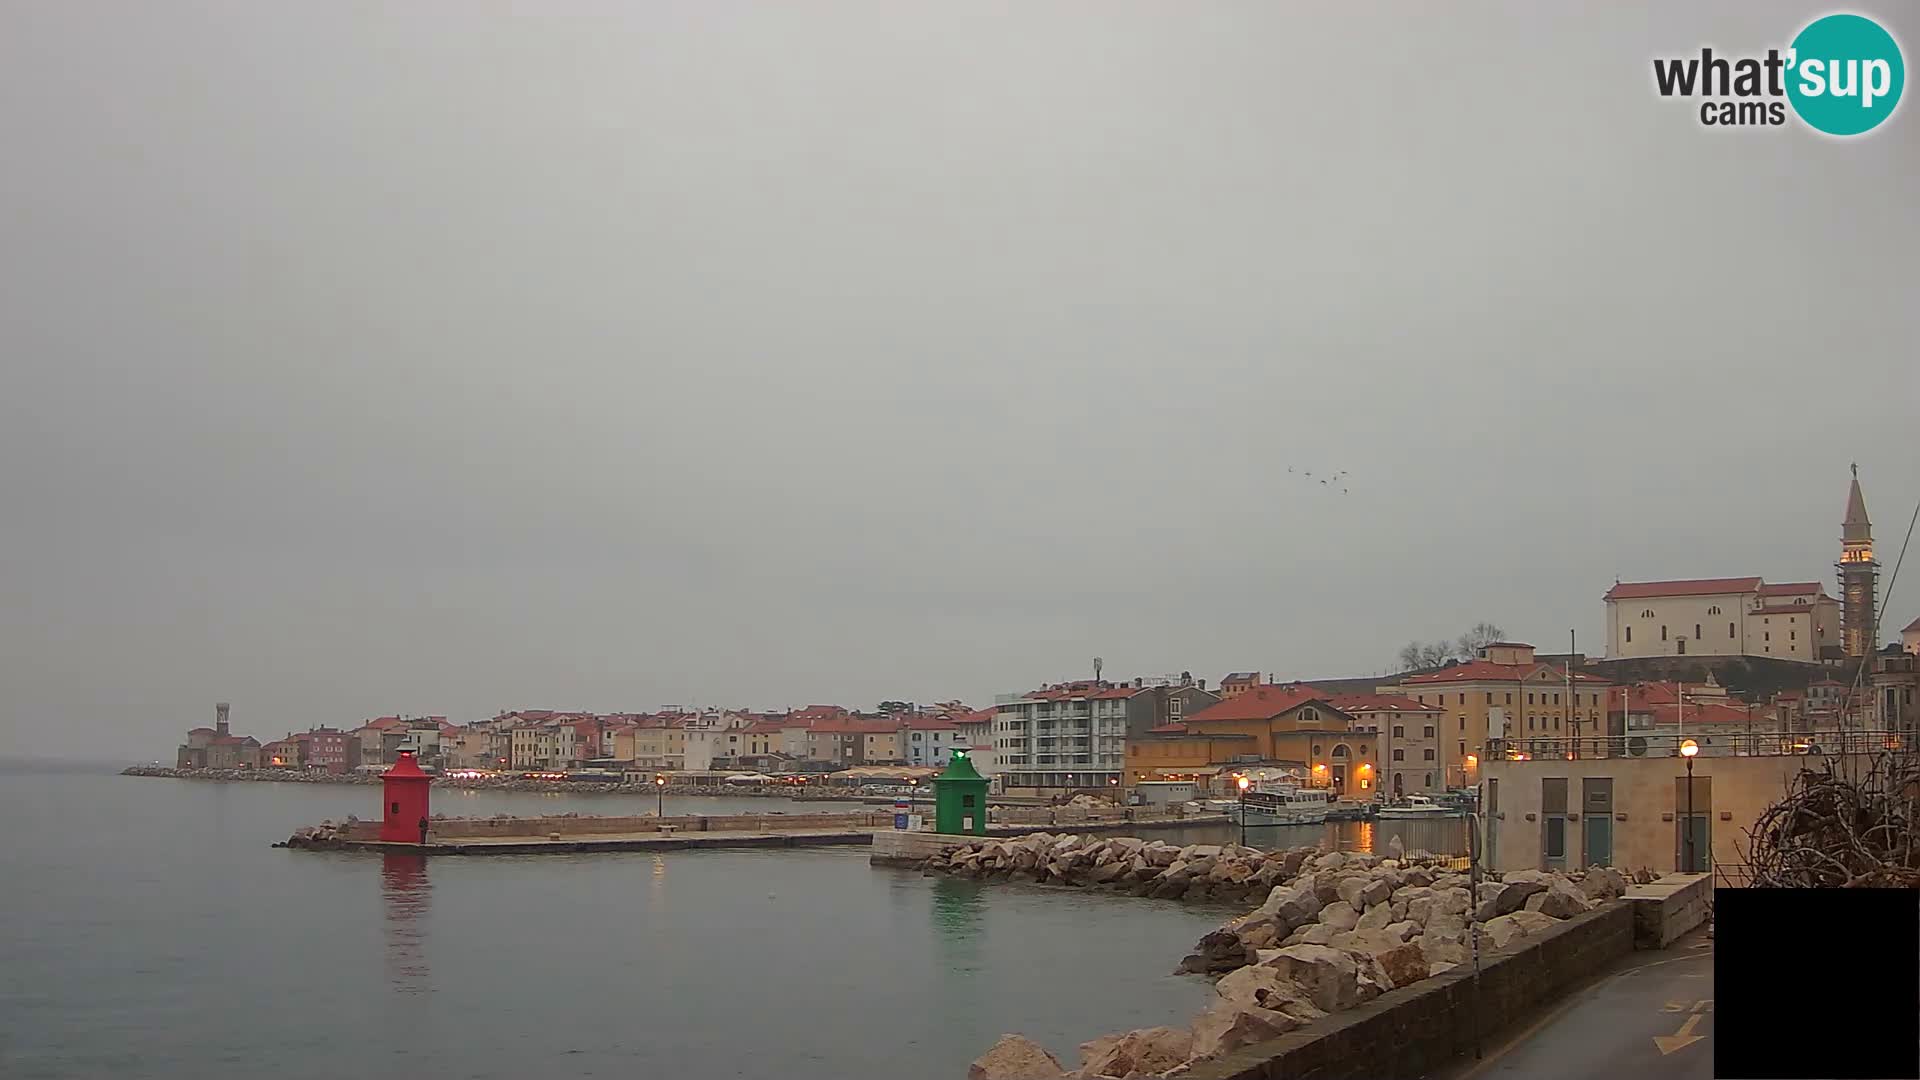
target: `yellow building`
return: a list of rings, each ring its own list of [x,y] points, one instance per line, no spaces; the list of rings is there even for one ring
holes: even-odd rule
[[[1594,740],[1581,756],[1601,756],[1606,732],[1606,680],[1557,667],[1535,660],[1533,645],[1501,642],[1484,647],[1475,660],[1380,687],[1380,692],[1399,694],[1441,709],[1433,762],[1434,782],[1445,788],[1471,787],[1479,783],[1478,767],[1489,737],[1510,739],[1583,737]],[[1420,778],[1425,781],[1427,761],[1421,760]]]
[[[1335,798],[1370,799],[1376,793],[1378,739],[1373,733],[1353,730],[1353,718],[1333,706],[1325,695],[1307,687],[1264,685],[1249,688],[1187,717],[1180,723],[1165,725],[1127,743],[1126,783],[1158,779],[1198,779],[1218,792],[1226,789],[1217,779],[1240,768],[1263,764],[1298,767],[1314,786],[1330,788]]]

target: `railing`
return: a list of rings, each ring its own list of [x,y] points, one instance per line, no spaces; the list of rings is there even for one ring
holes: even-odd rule
[[[1683,744],[1692,741],[1701,757],[1825,755],[1910,750],[1920,748],[1913,732],[1883,729],[1832,729],[1804,732],[1755,732],[1717,727],[1709,730],[1644,732],[1617,736],[1532,736],[1489,740],[1485,747],[1487,760],[1680,757]]]

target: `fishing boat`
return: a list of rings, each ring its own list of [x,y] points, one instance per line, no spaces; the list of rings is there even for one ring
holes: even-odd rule
[[[1379,819],[1412,819],[1457,816],[1464,812],[1460,809],[1443,805],[1428,797],[1420,795],[1410,795],[1400,802],[1381,806],[1376,813]]]
[[[1285,785],[1248,790],[1229,813],[1235,821],[1240,821],[1243,813],[1245,825],[1283,825],[1316,824],[1327,821],[1332,803],[1328,790]]]

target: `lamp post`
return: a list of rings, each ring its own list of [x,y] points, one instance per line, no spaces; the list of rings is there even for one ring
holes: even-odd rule
[[[1692,739],[1687,739],[1681,744],[1680,752],[1685,761],[1687,792],[1685,808],[1686,818],[1683,828],[1683,850],[1685,854],[1685,867],[1683,872],[1690,873],[1694,872],[1693,807],[1693,760],[1699,750],[1698,744]]]
[[[664,791],[667,781],[664,775],[656,774],[655,781],[657,793],[657,817],[664,817]]]
[[[1242,847],[1246,846],[1246,830],[1247,826],[1245,798],[1250,782],[1245,775],[1237,777],[1236,781],[1239,792],[1239,805],[1240,843]]]

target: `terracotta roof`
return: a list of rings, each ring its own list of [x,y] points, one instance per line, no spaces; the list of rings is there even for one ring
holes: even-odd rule
[[[779,720],[761,720],[747,726],[742,732],[749,734],[779,734],[786,726]]]
[[[1402,695],[1380,694],[1345,694],[1331,696],[1326,700],[1335,708],[1350,714],[1383,711],[1403,711],[1440,712],[1445,711],[1437,706],[1423,704],[1412,698]]]
[[[1824,590],[1820,582],[1796,582],[1795,583],[1761,584],[1759,591],[1762,596],[1819,594]]]
[[[956,724],[977,724],[991,721],[996,714],[994,709],[983,709],[959,713],[951,714],[949,718]]]
[[[1316,702],[1332,707],[1327,696],[1314,689],[1298,686],[1265,685],[1254,687],[1232,698],[1221,700],[1187,716],[1187,721],[1250,720],[1268,719],[1309,703]]]
[[[1535,647],[1530,643],[1511,641],[1496,641],[1485,644],[1482,648],[1522,648],[1531,649]]]
[[[1613,600],[1677,596],[1710,595],[1755,592],[1762,587],[1762,578],[1750,577],[1711,579],[1696,579],[1646,582],[1618,582],[1603,596],[1604,600]]]
[[[1481,681],[1514,682],[1527,678],[1542,670],[1550,672],[1557,678],[1565,679],[1564,669],[1540,662],[1521,664],[1501,664],[1483,660],[1476,660],[1429,673],[1407,677],[1401,681],[1403,685],[1425,685]],[[1573,682],[1586,684],[1607,683],[1605,679],[1575,671],[1572,676]]]
[[[899,726],[903,728],[913,730],[931,730],[958,731],[958,725],[949,719],[933,716],[919,715],[906,717]]]
[[[1259,674],[1258,672],[1234,672],[1228,674],[1222,678],[1221,683],[1232,682],[1248,682],[1257,681]]]

